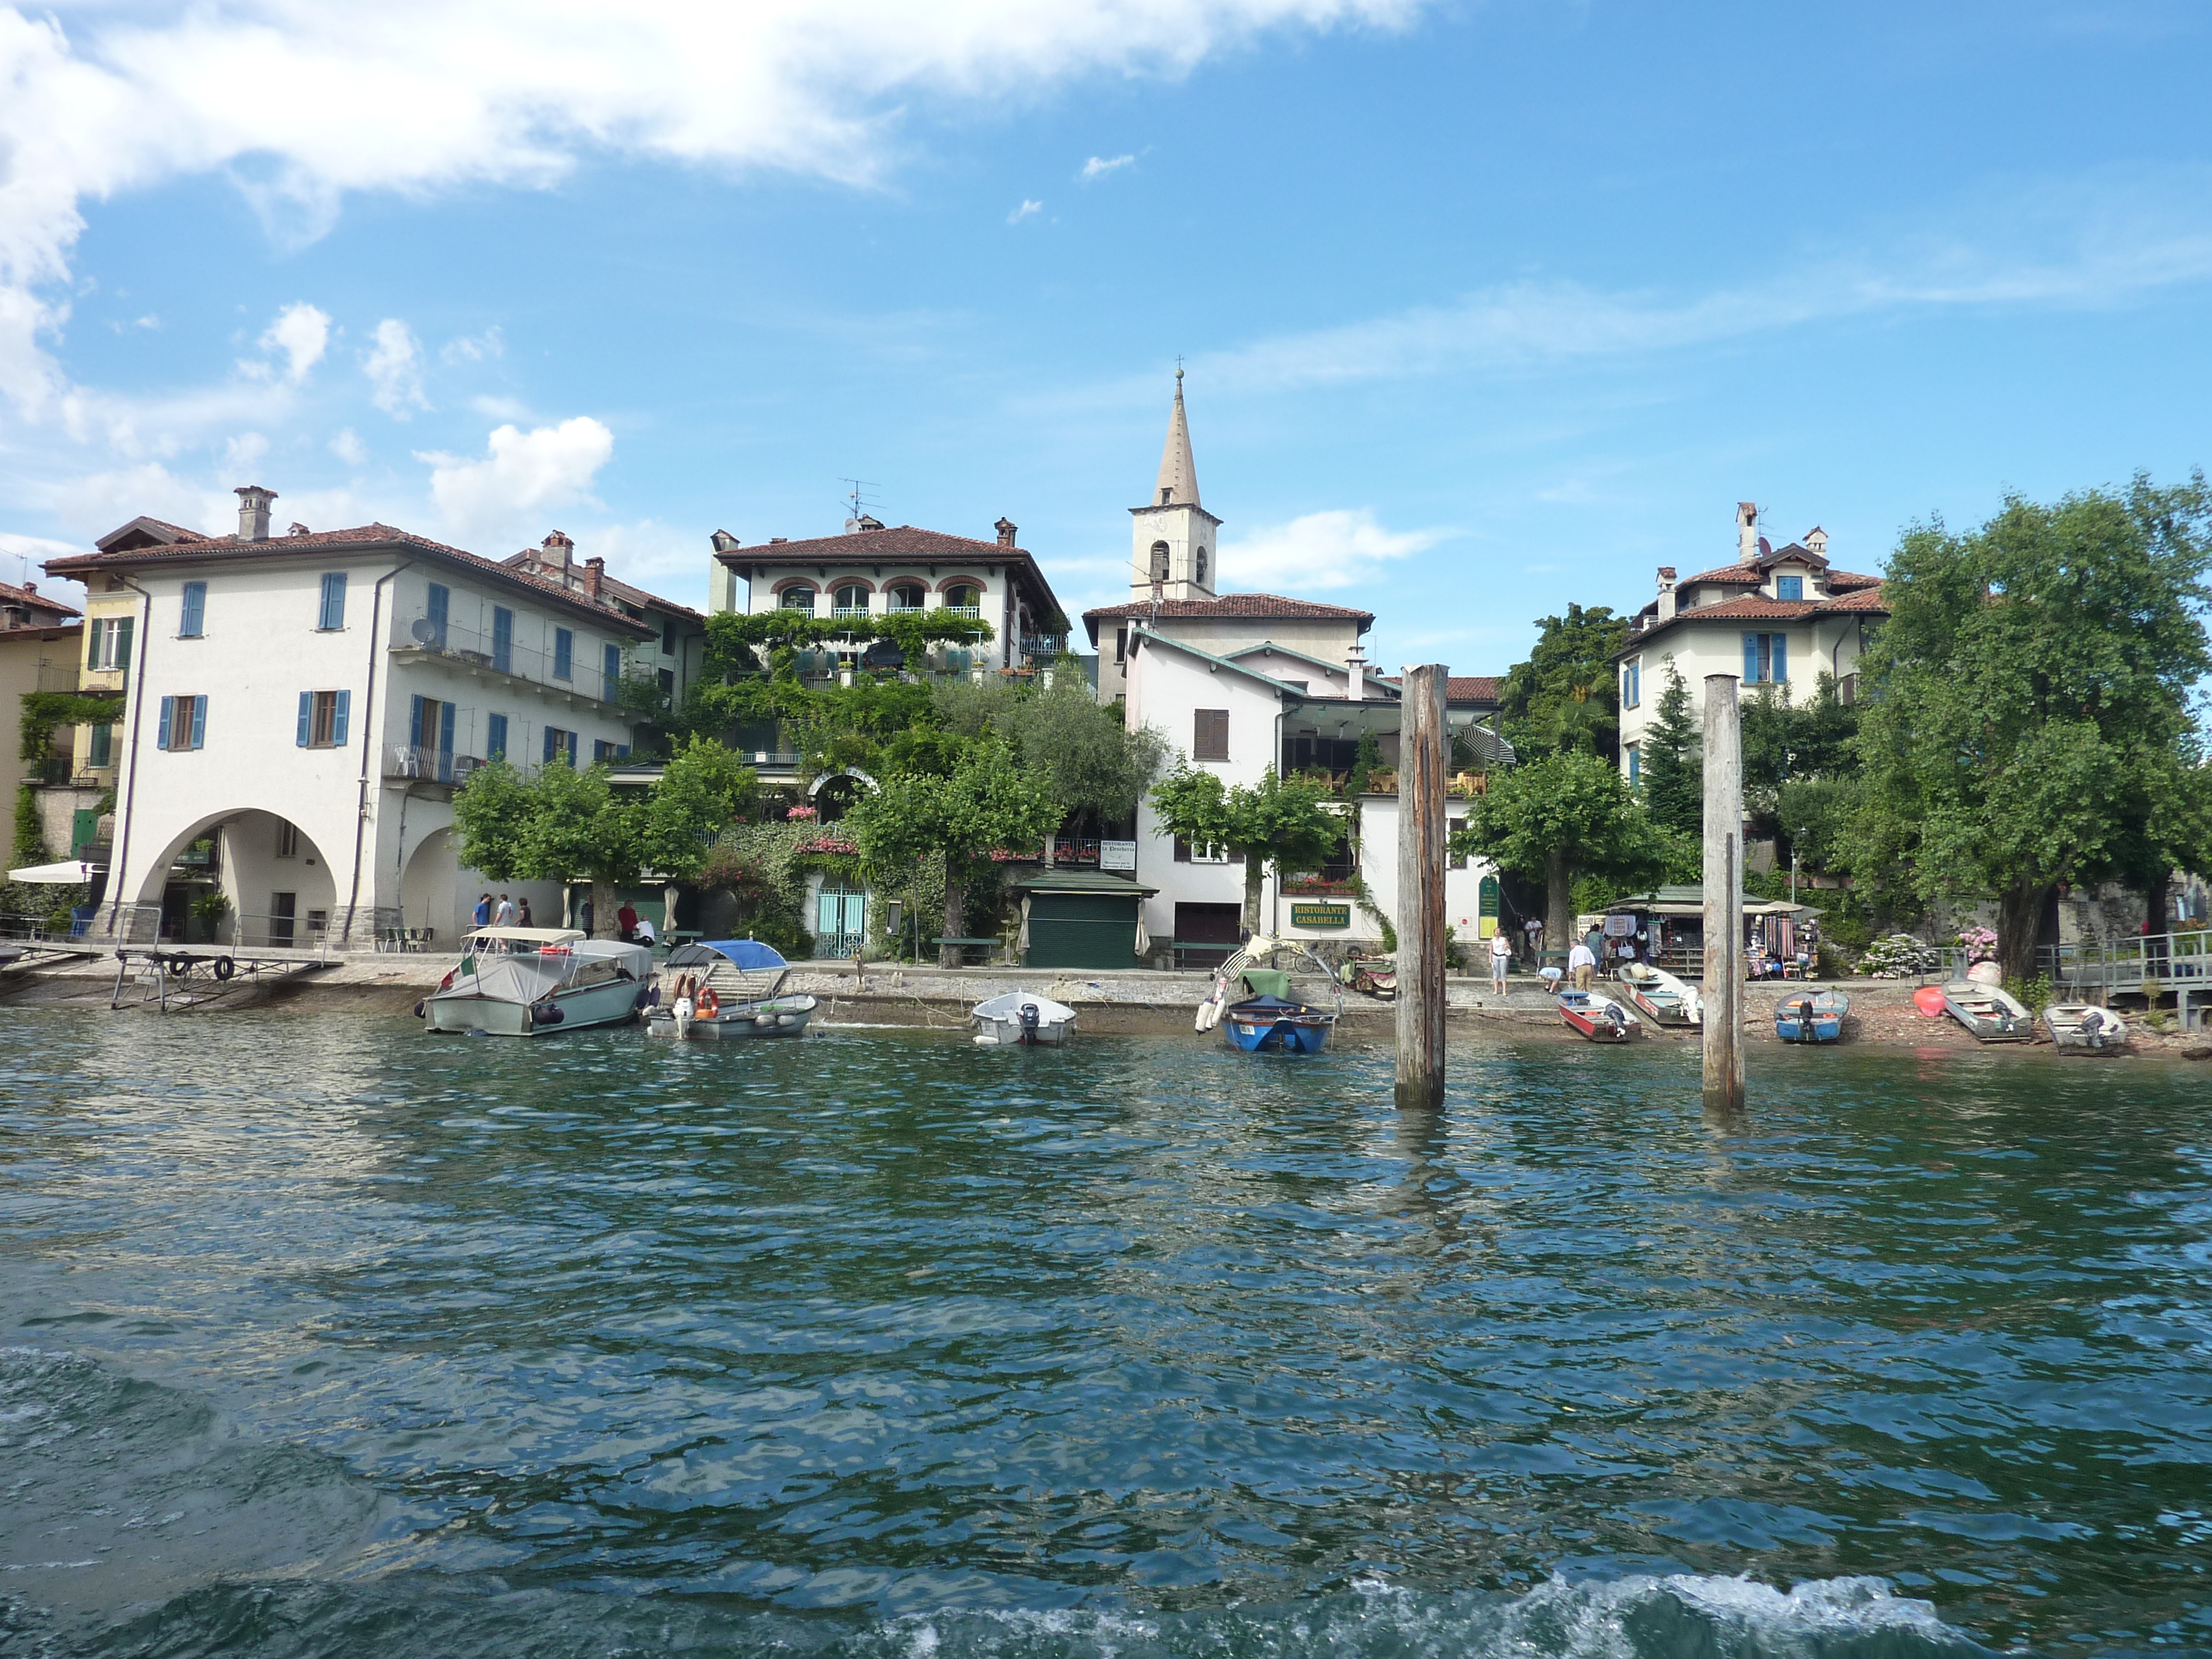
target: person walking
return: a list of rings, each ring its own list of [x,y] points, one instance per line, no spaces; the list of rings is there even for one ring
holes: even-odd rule
[[[1494,993],[1503,997],[1506,990],[1506,979],[1512,952],[1511,939],[1508,933],[1501,930],[1493,933],[1490,944],[1490,957],[1492,988]]]
[[[1578,942],[1570,951],[1568,964],[1575,990],[1588,992],[1594,988],[1597,958],[1585,938]]]
[[[520,927],[528,928],[534,927],[529,899],[526,894],[519,902],[516,925]]]
[[[515,908],[508,895],[503,892],[500,896],[494,916],[494,925],[501,927],[507,927],[514,925],[516,912]]]
[[[472,926],[478,929],[490,925],[492,912],[492,902],[490,893],[485,892],[480,897],[474,908],[472,915]]]

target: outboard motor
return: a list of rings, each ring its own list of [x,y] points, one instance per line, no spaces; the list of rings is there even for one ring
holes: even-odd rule
[[[1039,1011],[1034,1002],[1026,1001],[1020,1005],[1018,1018],[1022,1030],[1021,1041],[1025,1045],[1034,1045],[1040,1023]]]

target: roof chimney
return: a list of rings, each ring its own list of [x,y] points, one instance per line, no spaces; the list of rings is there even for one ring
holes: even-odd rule
[[[565,533],[556,530],[549,534],[543,542],[539,556],[541,564],[566,573],[571,564],[574,544]]]
[[[1012,549],[1017,545],[1018,526],[1003,515],[994,526],[997,533],[998,545]]]
[[[1822,557],[1826,557],[1828,538],[1824,529],[1816,526],[1803,538],[1803,545],[1810,551]]]
[[[34,581],[26,580],[21,585],[22,590],[27,595],[35,596],[37,592]]]
[[[600,598],[605,574],[605,557],[594,556],[586,561],[583,577],[584,592],[595,601]]]
[[[736,551],[741,546],[738,538],[732,535],[725,530],[718,529],[710,536],[710,543],[714,552],[720,554]]]
[[[1657,568],[1657,620],[1663,623],[1675,617],[1677,607],[1676,586],[1677,571],[1675,567],[1663,566]]]
[[[1365,701],[1365,665],[1363,647],[1356,639],[1345,655],[1348,682],[1347,695],[1348,700],[1355,702]]]
[[[240,499],[239,538],[243,541],[258,543],[270,538],[270,504],[276,497],[276,493],[259,486],[242,486],[234,491]]]
[[[1744,564],[1755,563],[1759,558],[1757,530],[1758,509],[1755,503],[1749,501],[1739,501],[1736,511],[1739,548],[1739,562]]]
[[[302,522],[295,520],[289,526],[288,534],[291,536],[304,536],[312,533],[308,526]]]

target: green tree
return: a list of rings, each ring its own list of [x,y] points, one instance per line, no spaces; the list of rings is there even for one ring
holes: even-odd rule
[[[1279,876],[1313,870],[1325,861],[1347,832],[1348,820],[1330,807],[1327,788],[1304,778],[1283,779],[1270,767],[1257,785],[1227,787],[1216,772],[1179,766],[1152,790],[1152,802],[1167,833],[1195,847],[1222,847],[1244,865],[1244,930],[1248,936],[1257,933],[1263,869],[1271,869]]]
[[[1512,665],[1500,690],[1500,731],[1523,761],[1571,750],[1594,752],[1610,759],[1617,759],[1619,724],[1616,654],[1626,643],[1627,623],[1605,606],[1589,610],[1571,603],[1565,616],[1538,619],[1541,633],[1528,660]]]
[[[1787,686],[1759,686],[1742,701],[1742,781],[1746,814],[1756,836],[1790,839],[1781,803],[1786,787],[1816,781],[1842,782],[1856,770],[1850,744],[1858,726],[1858,708],[1840,701],[1833,677],[1823,672],[1810,698],[1796,703]]]
[[[1640,785],[1647,810],[1656,824],[1680,834],[1703,836],[1702,738],[1692,714],[1689,689],[1670,657],[1665,663],[1666,684],[1656,705],[1656,718],[1641,741]]]
[[[579,770],[557,759],[526,779],[504,758],[477,769],[454,798],[455,821],[462,837],[461,861],[494,879],[590,880],[595,936],[610,938],[616,931],[616,887],[636,883],[646,872],[670,880],[690,878],[703,867],[714,835],[757,793],[756,775],[720,744],[694,738],[665,764],[662,782],[647,787],[615,787],[604,763]]]
[[[1515,875],[1544,883],[1547,897],[1547,944],[1554,951],[1567,949],[1573,915],[1572,890],[1577,877],[1596,877],[1620,883],[1639,884],[1656,879],[1664,872],[1668,849],[1667,837],[1652,822],[1614,765],[1596,754],[1569,751],[1492,774],[1486,792],[1474,798],[1464,823],[1450,841],[1455,855],[1480,854]]]
[[[1012,702],[994,724],[1013,744],[1023,769],[1042,780],[1066,819],[1075,817],[1099,830],[1129,818],[1165,763],[1169,747],[1160,733],[1148,726],[1130,732],[1117,712],[1099,706],[1086,681],[1073,673],[1058,675],[1052,688],[1038,687]]]
[[[2212,600],[2212,501],[2201,472],[2181,488],[2158,489],[2140,474],[2124,495],[2090,490],[2046,506],[2014,497],[1977,531],[1954,536],[1938,521],[1907,533],[1893,558],[1884,592],[1892,615],[1863,660],[1859,799],[1844,840],[1856,871],[1879,872],[1922,900],[1994,894],[2000,908],[1999,953],[2007,978],[2032,978],[2039,920],[2057,884],[2116,878],[2155,885],[2175,862],[2201,867],[2212,854],[2212,778],[2191,705],[2194,686],[2212,667],[2203,614]]]
[[[1044,779],[1018,768],[1008,747],[994,736],[972,742],[961,752],[949,776],[919,771],[893,774],[848,811],[842,824],[853,835],[864,861],[873,869],[904,867],[922,858],[941,859],[945,872],[945,928],[951,938],[963,933],[966,889],[997,849],[1024,849],[1035,844],[1057,827],[1060,810]],[[942,965],[958,965],[958,946],[943,946]]]

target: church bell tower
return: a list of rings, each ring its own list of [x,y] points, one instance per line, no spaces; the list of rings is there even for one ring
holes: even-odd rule
[[[1182,390],[1183,370],[1177,367],[1176,389],[1158,477],[1152,501],[1133,509],[1133,597],[1138,599],[1210,599],[1215,597],[1219,520],[1200,506]]]

